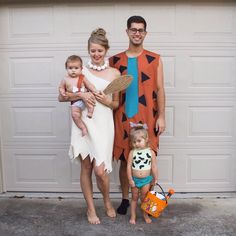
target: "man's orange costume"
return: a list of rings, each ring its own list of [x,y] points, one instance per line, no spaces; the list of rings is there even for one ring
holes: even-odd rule
[[[130,126],[130,122],[147,124],[150,143],[150,146],[156,153],[159,146],[159,140],[155,127],[158,114],[157,103],[157,70],[159,63],[159,55],[149,51],[143,50],[142,54],[137,57],[138,67],[138,103],[138,113],[129,119],[125,113],[125,106],[126,92],[122,91],[119,99],[120,107],[114,112],[115,128],[114,155],[115,159],[119,160],[127,160],[130,149],[129,136]],[[125,51],[114,56],[109,59],[110,65],[111,66],[116,68],[120,71],[122,75],[127,74],[127,66],[128,58]]]

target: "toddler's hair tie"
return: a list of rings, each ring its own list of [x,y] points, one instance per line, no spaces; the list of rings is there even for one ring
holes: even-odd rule
[[[130,122],[130,127],[133,128],[142,128],[147,130],[148,128],[147,124],[145,123],[146,124],[136,123]]]

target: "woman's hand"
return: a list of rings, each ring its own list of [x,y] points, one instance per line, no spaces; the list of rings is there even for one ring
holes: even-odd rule
[[[84,93],[81,93],[81,98],[84,102],[89,104],[93,106],[97,105],[96,104],[96,99],[94,95],[92,94],[94,93],[88,92]]]
[[[95,93],[94,93],[96,100],[105,105],[109,107],[110,107],[111,102],[112,102],[111,98],[104,94],[104,92],[100,91]]]

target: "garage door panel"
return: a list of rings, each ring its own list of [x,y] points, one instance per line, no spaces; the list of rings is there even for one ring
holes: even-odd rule
[[[47,4],[45,5],[20,6],[10,7],[9,10],[9,22],[10,34],[10,38],[18,38],[33,37],[42,38],[40,37],[46,38],[51,37],[53,33],[53,7],[49,5],[49,7]],[[36,28],[35,25],[36,21],[38,23]]]
[[[213,6],[206,3],[202,3],[204,4],[193,4],[192,12],[193,20],[192,29],[194,34],[199,34],[203,36],[208,36],[213,35],[215,38],[216,34],[221,35],[223,36],[228,34],[232,35],[234,30],[234,24],[235,8],[232,4],[232,6],[227,6],[220,4],[222,3],[214,4]]]
[[[68,6],[67,7],[67,12],[69,20],[69,36],[73,38],[74,37],[81,37],[85,40],[89,39],[88,38],[88,34],[89,36],[93,30],[99,27],[104,27],[102,28],[106,29],[107,33],[112,35],[113,31],[114,19],[114,5],[109,3],[105,4],[101,3],[97,3],[93,2],[94,3],[78,4],[72,4]],[[88,22],[88,16],[96,16],[96,20],[92,21],[88,24],[85,23]]]
[[[168,96],[177,93],[179,95],[190,94],[203,95],[201,94],[209,95],[211,94],[215,96],[219,94],[234,95],[236,84],[235,78],[236,68],[236,60],[235,51],[223,50],[218,49],[206,50],[199,49],[197,50],[191,49],[187,45],[186,48],[180,48],[170,55],[169,50],[162,49],[158,52],[161,54],[163,63],[164,64],[165,86]]]
[[[154,3],[148,3],[150,4],[143,3],[139,3],[141,4],[136,4],[130,5],[130,12],[132,12],[132,14],[144,16],[148,23],[148,28],[149,28],[148,32],[149,34],[150,40],[156,36],[174,36],[176,32],[176,4],[174,3],[164,3],[166,4],[159,3],[158,6]],[[155,11],[152,10],[155,8]],[[158,23],[158,27],[156,27],[157,25]]]
[[[191,150],[186,153],[186,166],[187,170],[186,179],[186,183],[187,189],[192,189],[192,191],[197,191],[198,189],[202,189],[202,191],[217,191],[234,191],[235,185],[234,186],[235,172],[235,167],[236,161],[234,157],[236,153],[235,150],[223,149],[217,148],[214,150],[204,149],[204,151],[196,150]]]
[[[68,183],[69,175],[69,162],[66,154],[64,150],[30,149],[5,149],[4,154],[5,158],[4,160],[6,176],[7,180],[6,187],[9,191],[61,191],[66,185],[64,180],[67,179]]]
[[[65,65],[65,61],[67,57],[73,54],[78,54],[77,49],[72,47],[68,49],[59,48],[54,48],[55,51],[48,51],[48,49],[43,48],[35,48],[29,51],[25,48],[20,49],[14,49],[12,52],[0,54],[0,58],[3,62],[0,66],[1,72],[4,79],[0,80],[0,90],[1,94],[5,94],[9,97],[16,94],[21,96],[22,95],[29,98],[34,97],[40,97],[44,94],[48,96],[50,93],[57,97],[59,83],[63,79],[66,74]],[[84,61],[88,61],[87,49],[83,49],[79,54],[84,60]]]
[[[216,148],[207,147],[199,144],[199,148],[188,146],[188,148],[183,144],[179,144],[178,147],[170,146],[166,147],[164,144],[159,152],[157,160],[159,173],[159,180],[166,189],[170,188],[174,188],[178,191],[197,192],[228,191],[234,191],[235,187],[234,179],[236,178],[236,159],[235,161],[236,150],[228,148],[226,149],[220,147]]]
[[[2,127],[4,134],[3,141],[5,144],[9,144],[17,142],[25,143],[27,145],[32,144],[36,142],[48,142],[55,143],[64,141],[68,141],[70,136],[70,115],[69,104],[59,104],[55,101],[52,102],[48,101],[39,101],[35,100],[27,101],[22,100],[17,102],[6,102],[2,105],[4,114],[4,116],[2,119]]]
[[[173,184],[174,161],[174,155],[172,154],[159,154],[157,158],[158,172],[158,181],[163,184],[167,185],[171,185],[173,186],[174,182]]]
[[[213,183],[221,183],[228,184],[230,181],[230,172],[228,171],[230,166],[230,155],[224,154],[221,155],[217,153],[215,154],[210,154],[206,155],[202,154],[188,155],[187,170],[188,168],[187,181],[189,183]]]
[[[206,137],[224,138],[235,139],[232,128],[233,124],[233,111],[234,107],[233,106],[229,107],[225,106],[224,107],[218,106],[219,107],[215,106],[214,107],[210,106],[193,106],[189,107],[189,136],[192,137],[198,136],[201,137]]]
[[[212,145],[216,145],[228,142],[235,143],[236,139],[236,134],[234,125],[236,106],[235,102],[223,101],[213,101],[212,97],[210,97],[202,95],[201,99],[197,101],[188,97],[181,97],[175,96],[168,98],[167,96],[166,117],[166,123],[167,127],[165,133],[161,137],[161,143],[170,143],[168,144],[182,143],[194,145],[198,145],[198,142],[212,142]]]
[[[165,81],[164,79],[165,87],[166,89],[175,88],[176,88],[176,76],[175,78],[176,72],[176,56],[178,55],[170,55],[162,54],[162,60],[164,65],[165,65],[164,69]]]

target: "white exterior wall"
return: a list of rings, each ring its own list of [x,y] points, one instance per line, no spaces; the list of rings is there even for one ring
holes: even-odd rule
[[[180,192],[219,191],[236,191],[236,114],[236,4],[231,2],[194,2],[190,3],[166,2],[146,2],[116,3],[116,0],[102,3],[84,3],[12,4],[0,6],[0,90],[2,154],[0,168],[4,181],[0,180],[0,190],[4,185],[4,191],[56,191],[75,192],[80,191],[79,176],[79,167],[70,163],[67,155],[70,138],[70,117],[69,104],[57,102],[57,87],[64,74],[64,62],[68,55],[77,53],[87,60],[87,40],[92,30],[102,26],[107,32],[111,47],[109,55],[125,50],[129,44],[125,31],[127,18],[131,15],[140,14],[146,18],[148,25],[148,33],[144,47],[161,54],[164,64],[167,105],[166,110],[167,128],[165,133],[161,138],[161,150],[158,158],[159,180],[164,188],[173,187]],[[111,192],[119,191],[118,168],[114,162],[114,170],[111,176]]]

